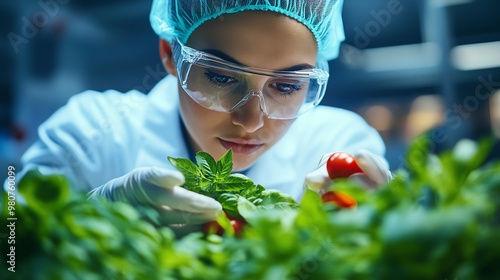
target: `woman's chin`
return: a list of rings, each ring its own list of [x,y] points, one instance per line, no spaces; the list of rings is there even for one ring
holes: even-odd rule
[[[233,161],[233,172],[240,172],[244,171],[249,168],[251,167],[254,162],[255,161],[249,162],[239,162]]]

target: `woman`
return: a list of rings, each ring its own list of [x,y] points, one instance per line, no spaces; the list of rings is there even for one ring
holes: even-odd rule
[[[385,149],[380,136],[358,116],[345,110],[317,106],[324,95],[328,78],[327,60],[337,57],[340,43],[344,39],[341,17],[342,0],[308,1],[203,1],[157,0],[152,2],[151,25],[160,38],[160,56],[168,74],[147,96],[135,91],[123,94],[112,91],[102,93],[86,92],[75,96],[39,128],[40,140],[27,151],[23,158],[24,170],[39,168],[42,173],[60,173],[68,177],[75,189],[93,190],[91,194],[128,202],[134,205],[149,204],[160,209],[163,223],[169,225],[196,225],[215,218],[222,206],[214,200],[179,187],[185,178],[166,161],[168,156],[190,158],[198,151],[205,151],[218,158],[229,149],[233,150],[234,170],[244,173],[256,183],[286,192],[298,199],[302,194],[305,179],[310,185],[321,185],[328,182],[324,160],[317,169],[317,160],[334,151],[344,151],[355,155],[365,174],[360,178],[368,185],[379,185],[390,179],[390,173],[381,157]]]

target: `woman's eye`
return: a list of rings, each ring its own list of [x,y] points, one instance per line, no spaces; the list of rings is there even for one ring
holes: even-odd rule
[[[213,83],[217,85],[228,85],[233,83],[236,82],[236,79],[232,77],[224,75],[219,74],[210,71],[205,73],[206,77]]]
[[[300,84],[282,83],[274,83],[274,87],[280,92],[284,94],[292,94],[301,90],[302,88]]]
[[[233,81],[234,79],[227,76],[217,75],[219,76],[215,76],[214,79],[216,81],[219,83],[223,84],[228,83]]]

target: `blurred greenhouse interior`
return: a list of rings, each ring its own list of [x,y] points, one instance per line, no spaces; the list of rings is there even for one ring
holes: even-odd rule
[[[340,58],[330,63],[331,78],[323,104],[345,108],[357,112],[379,131],[387,145],[387,157],[393,170],[402,167],[404,154],[409,141],[425,131],[433,129],[435,149],[446,149],[462,138],[476,139],[493,134],[500,137],[500,25],[499,17],[500,0],[345,0],[343,15],[347,39],[342,46]],[[1,31],[4,39],[0,48],[2,73],[0,83],[0,167],[19,164],[21,155],[36,138],[37,127],[73,95],[89,89],[101,91],[115,89],[124,92],[135,88],[147,93],[165,74],[158,55],[158,39],[150,27],[148,18],[151,1],[129,0],[115,1],[75,0],[47,0],[33,1],[21,0],[17,1],[1,1],[0,12],[2,19]]]

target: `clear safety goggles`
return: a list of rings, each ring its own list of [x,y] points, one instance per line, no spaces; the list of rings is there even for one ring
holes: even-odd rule
[[[276,71],[239,65],[220,58],[214,55],[185,46],[175,38],[171,45],[180,83],[185,92],[196,102],[205,108],[221,112],[231,113],[245,104],[255,96],[259,99],[261,109],[269,119],[292,119],[310,110],[319,104],[323,97],[325,92],[329,75],[328,70],[328,65],[326,61],[317,63],[315,68],[297,71]]]

